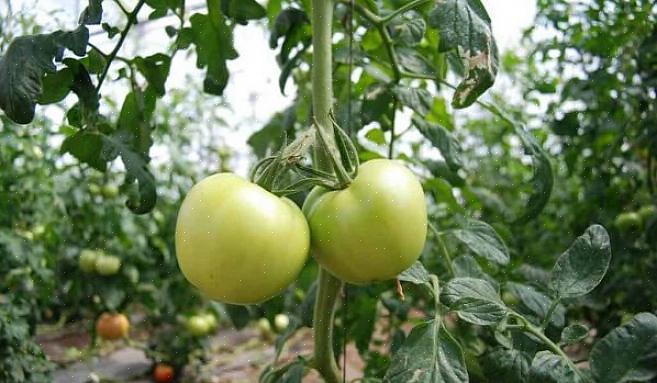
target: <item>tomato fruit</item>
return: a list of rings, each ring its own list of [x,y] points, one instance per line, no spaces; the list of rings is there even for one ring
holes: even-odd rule
[[[107,184],[102,187],[101,190],[103,197],[108,198],[113,198],[118,196],[119,192],[119,188],[115,185],[111,184]]]
[[[86,273],[91,273],[95,272],[95,264],[99,254],[95,251],[88,249],[83,249],[80,253],[78,260],[78,265],[81,270]]]
[[[156,383],[168,383],[173,381],[175,374],[174,368],[168,364],[162,363],[158,363],[155,367],[153,371],[153,378]]]
[[[115,314],[109,313],[103,313],[98,319],[96,325],[96,332],[103,340],[116,340],[127,336],[130,325],[128,318],[124,314],[116,313]]]
[[[217,319],[214,314],[210,313],[205,313],[207,314],[203,314],[202,316],[206,321],[209,325],[210,330],[214,330],[218,327],[218,323]]]
[[[626,212],[618,215],[615,220],[615,224],[620,231],[628,233],[631,232],[636,232],[642,229],[643,223],[641,216],[635,212]]]
[[[276,196],[259,186],[231,173],[219,173],[204,179],[194,186],[186,196],[180,208],[177,220],[175,241],[178,263],[187,280],[212,299],[227,303],[240,304],[260,303],[278,294],[296,279],[308,257],[310,237],[307,223],[300,209],[289,199]]]
[[[116,274],[119,270],[121,266],[121,261],[117,256],[107,255],[100,253],[95,262],[95,269],[97,273],[104,276],[108,276]]]
[[[274,323],[275,327],[278,332],[282,332],[288,328],[290,320],[288,316],[285,314],[277,314],[274,318]]]
[[[653,205],[643,205],[637,212],[637,213],[641,218],[644,224],[645,223],[649,223],[653,218],[657,216],[657,207]],[[36,230],[35,233],[36,235]]]
[[[320,187],[313,189],[307,198],[303,208],[310,226],[313,255],[320,265],[337,277],[351,283],[360,284],[391,279],[409,267],[417,260],[423,249],[427,230],[427,216],[424,194],[421,184],[411,171],[396,161],[377,159],[360,165],[358,175],[345,190],[329,191]]]
[[[185,325],[190,334],[194,336],[202,336],[207,334],[211,329],[211,323],[203,316],[197,315],[189,317],[186,321]]]

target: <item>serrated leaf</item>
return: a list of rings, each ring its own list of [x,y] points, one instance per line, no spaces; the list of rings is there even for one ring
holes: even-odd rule
[[[584,234],[576,239],[569,249],[560,256],[553,269],[549,288],[560,298],[573,298],[585,295],[592,291],[602,280],[607,271],[611,258],[611,248],[609,236],[606,230],[601,225],[591,225]]]
[[[145,58],[138,56],[133,59],[133,62],[139,71],[153,88],[157,95],[160,97],[164,96],[165,92],[165,85],[169,72],[171,58],[164,54],[158,53]]]
[[[524,308],[528,309],[532,313],[537,317],[539,321],[543,320],[547,314],[552,303],[552,301],[548,296],[537,290],[534,287],[514,282],[509,282],[506,286],[511,293],[519,298]],[[562,304],[558,304],[551,317],[551,323],[556,327],[563,327],[565,320],[565,308]]]
[[[469,381],[468,374],[462,349],[456,340],[452,337],[439,320],[432,320],[414,327],[397,353],[393,356],[390,367],[386,373],[383,382],[388,383],[422,383],[426,382],[439,383],[465,383]]]
[[[455,311],[460,318],[470,323],[481,325],[492,325],[497,323],[505,317],[507,310],[498,293],[495,289],[489,282],[482,279],[468,278],[454,278],[447,283],[443,288],[441,292],[441,300],[449,307],[451,311]]]
[[[657,317],[650,313],[639,313],[631,321],[610,331],[607,335],[595,344],[590,354],[590,361],[591,369],[597,383],[613,383],[643,381],[648,381],[657,376]]]
[[[103,10],[102,5],[102,0],[89,0],[87,6],[80,15],[79,20],[79,24],[90,25],[97,25],[101,23]]]
[[[226,23],[225,18],[221,12],[209,6],[209,15],[196,13],[190,17],[192,40],[196,47],[197,60],[196,64],[198,68],[207,68],[206,75],[204,82],[204,91],[211,94],[218,95],[222,95],[228,80],[229,75],[227,67],[227,61],[235,59],[238,55],[233,46],[233,33],[230,27]]]
[[[500,348],[485,355],[481,360],[485,375],[492,382],[517,383],[526,383],[528,379],[529,375],[531,359],[531,354],[515,349],[502,349]]]
[[[240,24],[245,24],[250,20],[254,20],[264,18],[267,14],[266,9],[255,0],[222,0],[221,3],[222,12],[228,17],[233,19]]]
[[[401,273],[397,278],[401,281],[409,282],[417,285],[426,284],[430,284],[430,278],[429,274],[420,261],[416,261],[413,265]]]
[[[482,94],[493,85],[499,65],[498,49],[492,33],[490,18],[480,0],[438,0],[435,7],[429,15],[429,25],[440,30],[440,37],[439,52],[446,52],[455,50],[464,64],[465,70],[465,77],[457,86],[452,103],[455,108],[464,108],[470,105]]]
[[[412,115],[412,124],[419,130],[421,134],[431,142],[433,146],[440,150],[441,154],[451,171],[456,171],[461,168],[463,162],[461,148],[458,142],[449,131],[440,125],[432,123],[426,121],[418,115]]]
[[[482,221],[467,219],[464,223],[461,229],[451,231],[451,234],[464,244],[477,255],[499,265],[505,265],[509,263],[510,258],[507,246],[502,239],[491,226]]]
[[[548,351],[540,351],[535,356],[531,364],[529,383],[580,383],[581,379],[577,375],[560,356],[554,354]]]
[[[530,134],[519,124],[515,124],[514,128],[523,145],[525,154],[531,156],[533,167],[533,176],[531,181],[533,185],[533,190],[525,206],[524,213],[514,221],[514,223],[521,224],[525,223],[537,216],[543,209],[549,200],[553,187],[554,180],[553,173],[549,158],[547,154],[534,138],[531,134]]]
[[[52,60],[60,59],[64,48],[68,48],[79,56],[85,55],[89,33],[86,27],[80,26],[74,31],[68,32],[58,31],[51,34],[44,34],[18,37],[12,41],[5,53],[0,59],[0,107],[13,122],[24,124],[31,122],[34,117],[36,101],[42,92],[42,77],[47,73],[54,73],[56,68]]]
[[[589,328],[582,324],[576,323],[568,326],[563,329],[561,335],[561,343],[566,345],[571,344],[577,343],[585,339],[589,332]]]
[[[409,107],[417,113],[424,116],[430,111],[433,105],[433,98],[430,92],[425,89],[396,85],[392,90],[400,102],[405,106]]]

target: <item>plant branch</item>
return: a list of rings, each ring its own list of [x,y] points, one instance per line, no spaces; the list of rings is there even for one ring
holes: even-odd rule
[[[381,18],[381,22],[385,24],[389,22],[398,16],[404,13],[431,1],[433,0],[413,0],[401,6],[389,14]]]
[[[128,20],[126,25],[122,32],[121,32],[119,40],[116,45],[112,51],[107,57],[107,62],[105,67],[102,73],[99,78],[98,83],[96,87],[96,91],[99,91],[109,71],[112,62],[116,57],[126,38],[130,29],[137,21],[137,16],[142,7],[145,3],[145,0],[139,0],[133,11],[128,14]]]
[[[313,55],[312,64],[312,102],[314,118],[318,129],[321,129],[322,137],[327,139],[327,144],[329,151],[337,152],[334,147],[333,127],[330,116],[333,95],[332,88],[332,44],[333,0],[312,0],[312,11],[311,16]],[[314,343],[314,366],[327,383],[338,383],[340,374],[333,350],[333,324],[336,302],[343,282],[336,278],[320,267],[318,278],[318,286],[313,319]],[[332,172],[331,164],[326,152],[319,147],[315,148],[315,164],[320,170]]]
[[[442,256],[446,264],[447,269],[451,277],[455,277],[455,271],[452,264],[452,259],[442,238],[440,233],[437,229],[433,224],[434,223],[429,222],[428,225],[435,238],[437,242]]]
[[[543,320],[540,327],[543,331],[546,329],[550,321],[552,316],[558,305],[560,301],[559,299],[554,299],[551,304],[546,315]]]
[[[129,17],[130,13],[127,9],[121,2],[120,0],[113,0],[113,1],[127,17],[128,15]]]

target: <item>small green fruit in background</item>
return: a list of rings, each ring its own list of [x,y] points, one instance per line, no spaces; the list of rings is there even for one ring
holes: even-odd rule
[[[95,251],[88,249],[83,249],[80,253],[78,260],[78,265],[81,270],[86,273],[91,273],[95,272],[95,265],[99,254]]]
[[[188,318],[185,324],[188,331],[194,336],[203,336],[207,334],[211,329],[211,325],[204,316],[199,315],[195,315]]]
[[[275,327],[278,332],[283,332],[289,325],[290,320],[288,316],[285,314],[277,314],[274,319],[274,323]]]
[[[641,216],[635,212],[626,212],[618,215],[615,220],[615,225],[621,232],[628,233],[635,232],[641,230],[643,223]]]
[[[637,212],[637,213],[641,218],[644,224],[648,224],[651,220],[657,216],[657,207],[654,205],[645,205],[640,208]]]
[[[118,257],[110,255],[106,255],[101,253],[98,257],[95,262],[95,268],[97,273],[104,276],[108,276],[116,274],[119,270],[121,266],[121,261]]]

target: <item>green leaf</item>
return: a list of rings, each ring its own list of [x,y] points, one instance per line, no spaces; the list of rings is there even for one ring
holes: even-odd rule
[[[267,15],[266,9],[254,0],[221,0],[221,6],[222,12],[228,17],[241,24],[246,24],[250,20],[260,19]]]
[[[391,123],[390,118],[390,114],[392,109],[393,95],[390,90],[386,85],[379,83],[374,83],[364,92],[361,111],[362,123],[366,125],[371,122],[378,122],[383,130],[386,131],[389,129]]]
[[[464,78],[458,85],[451,104],[456,108],[464,108],[470,105],[482,94],[493,85],[498,69],[499,63],[498,50],[492,32],[490,19],[484,7],[479,0],[440,0],[429,15],[429,25],[440,30],[440,37],[439,52],[456,51],[459,57],[463,61],[466,73]]]
[[[69,93],[73,84],[74,75],[70,68],[65,68],[61,70],[53,73],[46,73],[42,80],[42,92],[38,97],[37,102],[42,105],[50,104],[58,102],[64,99]]]
[[[657,317],[650,313],[639,313],[631,321],[610,331],[607,335],[595,344],[590,354],[590,361],[591,369],[597,383],[610,383],[648,381],[657,376]]]
[[[433,98],[430,92],[425,89],[397,85],[393,87],[392,91],[403,105],[412,109],[417,113],[423,116],[427,114],[431,109],[433,105]]]
[[[540,351],[535,356],[531,364],[529,383],[579,383],[581,380],[562,358],[548,351]]]
[[[165,83],[169,74],[171,58],[164,54],[158,53],[144,58],[139,56],[134,58],[133,62],[137,68],[142,74],[159,97],[165,96]]]
[[[462,167],[463,162],[461,148],[459,143],[449,131],[440,125],[432,123],[426,121],[418,115],[413,115],[412,120],[413,125],[419,130],[421,134],[431,142],[433,146],[440,150],[441,154],[452,171],[456,171]]]
[[[410,18],[406,17],[402,19],[396,19],[388,25],[389,32],[394,41],[398,44],[409,46],[413,46],[419,43],[424,36],[426,28],[426,23],[422,18],[418,17]]]
[[[585,339],[590,331],[588,327],[582,324],[576,323],[568,326],[563,329],[561,335],[561,343],[566,345],[573,344],[577,343]]]
[[[414,49],[409,48],[399,47],[396,52],[400,64],[403,69],[412,73],[422,74],[429,75],[434,75],[435,71],[431,64],[418,52]]]
[[[241,329],[247,326],[251,318],[249,309],[245,306],[240,305],[224,304],[224,308],[231,322],[236,329]]]
[[[107,167],[107,159],[102,156],[104,142],[103,135],[96,132],[80,131],[66,138],[63,142],[61,148],[61,153],[69,153],[82,162],[87,164],[100,171],[105,171]]]
[[[223,14],[215,10],[209,6],[210,15],[196,13],[190,17],[192,37],[193,42],[196,47],[197,60],[196,64],[198,68],[206,68],[207,70],[204,82],[204,91],[210,94],[218,95],[222,95],[228,80],[229,75],[226,62],[235,59],[238,55],[233,46],[233,34],[231,28],[227,25]]]
[[[464,244],[477,255],[499,265],[505,265],[509,263],[510,258],[508,248],[502,239],[491,226],[482,221],[468,219],[463,222],[461,229],[454,230],[450,232],[455,237]]]
[[[531,354],[514,349],[505,349],[499,348],[485,355],[482,359],[481,363],[486,377],[492,382],[517,383],[523,383],[527,382],[529,375],[531,358]]]
[[[528,309],[532,313],[537,317],[539,322],[543,320],[547,314],[552,303],[552,300],[546,295],[538,291],[534,288],[530,286],[513,282],[509,282],[506,286],[512,294],[519,298],[524,308]],[[563,326],[565,322],[565,307],[559,303],[551,316],[551,322],[554,326],[559,328]]]
[[[483,270],[475,258],[469,255],[465,254],[457,257],[453,259],[453,266],[455,273],[455,277],[466,277],[480,279],[488,281],[497,291],[499,286],[497,281]]]
[[[79,20],[79,24],[88,25],[97,25],[101,23],[103,10],[102,5],[102,0],[89,0],[88,5],[83,11],[80,15]]]
[[[365,138],[366,138],[370,141],[378,145],[385,145],[386,143],[386,139],[383,131],[379,128],[375,128],[370,130],[365,134]]]
[[[550,284],[550,290],[560,298],[574,298],[588,294],[601,282],[607,271],[611,260],[611,246],[609,236],[606,230],[601,225],[591,225],[584,234],[576,239],[569,249],[560,256],[553,269]]]
[[[429,274],[420,261],[416,261],[413,265],[401,273],[397,278],[401,281],[409,282],[415,284],[419,285],[424,284],[430,284],[430,278]]]
[[[85,54],[89,33],[86,27],[80,26],[75,31],[69,32],[58,31],[51,34],[44,34],[18,37],[12,41],[5,53],[0,59],[0,107],[12,121],[22,124],[30,123],[34,117],[36,101],[42,92],[42,79],[45,73],[54,73],[56,68],[53,62],[54,59],[61,59],[63,49],[68,48],[81,57]]]
[[[393,356],[390,367],[384,378],[384,383],[422,383],[426,382],[439,383],[461,383],[468,382],[468,374],[462,349],[459,344],[445,328],[439,320],[432,320],[415,326],[397,353]]]
[[[552,169],[548,155],[538,143],[533,136],[526,131],[523,126],[515,123],[514,128],[523,145],[525,154],[531,156],[533,167],[534,168],[532,180],[533,190],[525,206],[524,213],[514,221],[514,223],[521,224],[525,223],[534,218],[540,213],[548,202],[553,188],[554,178]]]
[[[471,278],[454,278],[447,283],[443,288],[441,294],[441,300],[449,307],[451,311],[455,311],[460,318],[470,323],[481,325],[493,325],[497,323],[506,316],[507,310],[498,293],[492,285],[486,280]]]

